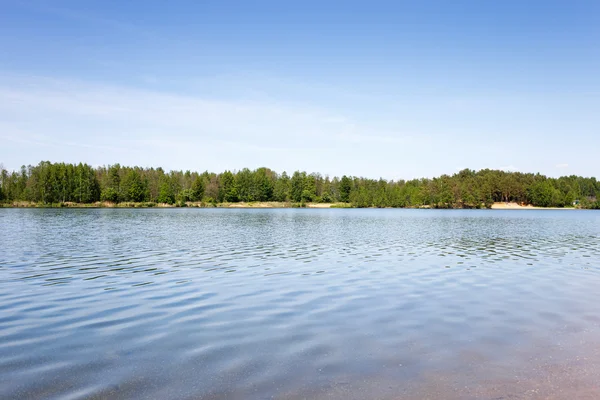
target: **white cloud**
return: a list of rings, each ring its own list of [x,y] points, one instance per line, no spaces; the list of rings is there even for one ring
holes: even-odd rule
[[[287,106],[281,102],[219,100],[69,80],[0,75],[0,138],[11,146],[1,157],[13,169],[24,163],[36,163],[41,160],[76,162],[83,161],[94,165],[116,163],[150,166],[162,166],[166,169],[206,169],[217,170],[267,166],[280,170],[304,169],[336,174],[351,166],[369,173],[364,167],[352,162],[356,155],[345,158],[336,157],[342,148],[364,154],[365,147],[377,151],[381,146],[414,143],[419,140],[424,144],[427,138],[410,136],[392,130],[361,124],[340,113],[308,106]],[[379,174],[387,172],[377,168]]]
[[[93,135],[111,136],[119,141],[154,138],[173,140],[198,140],[212,141],[226,139],[232,141],[255,144],[260,141],[278,142],[291,139],[304,145],[311,145],[307,138],[321,138],[325,132],[344,132],[347,124],[342,118],[319,110],[291,108],[267,103],[225,101],[206,99],[141,90],[68,81],[36,80],[34,85],[0,85],[0,113],[5,123],[9,123],[45,137],[51,136],[61,130],[60,137],[70,136],[77,125],[80,129],[76,136],[86,143]]]
[[[129,165],[160,166],[166,169],[182,169],[219,171],[266,166],[279,171],[307,170],[329,175],[350,175],[406,179],[451,174],[455,165],[476,169],[488,167],[512,171],[558,173],[567,166],[550,160],[572,155],[574,150],[564,145],[555,151],[550,146],[532,157],[526,146],[516,147],[511,144],[512,130],[496,135],[491,127],[486,133],[487,140],[478,140],[484,121],[473,123],[467,118],[445,118],[429,110],[437,108],[428,103],[407,106],[397,112],[380,111],[381,101],[362,102],[354,107],[335,101],[322,101],[318,89],[311,96],[295,96],[282,92],[277,96],[249,96],[242,98],[234,88],[225,94],[219,91],[221,81],[213,82],[212,95],[187,95],[170,92],[73,80],[0,73],[0,160],[8,169],[17,169],[22,164],[35,164],[42,160],[89,163],[95,165],[118,163]],[[540,170],[539,165],[549,166],[552,171]],[[593,145],[576,151],[589,152]],[[149,87],[166,87],[162,84]]]
[[[557,164],[556,167],[557,168],[561,169],[568,168],[569,164],[565,163],[559,163],[561,164]]]

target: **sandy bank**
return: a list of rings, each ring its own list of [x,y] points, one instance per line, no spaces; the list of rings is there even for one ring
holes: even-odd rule
[[[218,207],[229,208],[284,208],[291,207],[290,203],[280,202],[237,202],[235,203],[223,203],[218,205]]]
[[[521,205],[517,203],[511,202],[507,203],[503,202],[495,202],[491,208],[493,209],[516,210],[529,210],[533,209],[556,210],[575,210],[575,208],[570,207],[566,208],[546,207],[537,207],[530,205]]]
[[[292,203],[284,202],[239,202],[237,203],[226,203],[218,205],[219,207],[232,208],[291,208],[295,206]],[[335,203],[306,203],[306,208],[331,208]]]

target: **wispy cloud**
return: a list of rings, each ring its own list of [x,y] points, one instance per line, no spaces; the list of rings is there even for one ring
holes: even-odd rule
[[[107,86],[68,81],[39,80],[33,85],[0,85],[0,112],[21,122],[28,116],[36,116],[35,120],[47,122],[35,130],[42,128],[47,131],[76,122],[87,122],[86,130],[92,128],[105,134],[115,136],[119,139],[160,134],[162,138],[201,138],[208,141],[224,138],[255,142],[264,139],[276,142],[280,139],[320,137],[324,132],[343,131],[347,129],[345,119],[331,115],[321,110],[306,108],[288,108],[275,104],[252,102],[223,101],[111,86]]]
[[[34,162],[48,158],[47,153],[66,161],[87,161],[93,164],[120,162],[148,165],[161,165],[167,168],[202,168],[201,164],[216,169],[228,169],[266,165],[276,168],[313,168],[325,173],[331,172],[335,156],[343,147],[352,147],[355,152],[370,146],[400,145],[422,140],[413,136],[375,126],[362,124],[343,114],[309,106],[285,106],[281,102],[220,100],[70,80],[59,80],[36,77],[0,76],[0,132],[5,142],[11,142],[22,158],[33,157],[37,159],[17,162]],[[127,159],[123,160],[123,152],[127,152]]]
[[[569,164],[565,163],[561,163],[556,165],[556,168],[563,169],[568,168],[569,166]]]

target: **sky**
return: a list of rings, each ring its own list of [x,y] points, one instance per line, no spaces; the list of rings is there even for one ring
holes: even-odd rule
[[[600,3],[596,1],[478,1],[318,1],[96,0],[46,1],[0,0],[0,163],[10,170],[42,161],[87,163],[95,166],[115,164],[215,172],[265,166],[279,172],[301,170],[333,176],[348,175],[390,179],[408,179],[454,173],[464,168],[489,168],[557,175],[600,176]]]

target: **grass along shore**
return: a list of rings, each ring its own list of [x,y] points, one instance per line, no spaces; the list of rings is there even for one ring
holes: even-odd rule
[[[237,202],[233,203],[225,202],[221,203],[203,202],[181,202],[173,204],[150,202],[121,202],[117,203],[105,201],[90,203],[60,202],[58,203],[40,203],[25,201],[8,202],[0,203],[0,208],[179,208],[183,207],[202,208],[354,208],[350,203],[304,203],[282,202]]]
[[[179,208],[183,207],[202,208],[254,208],[258,209],[273,208],[316,208],[320,209],[331,208],[358,208],[350,203],[305,203],[283,202],[225,202],[221,203],[205,202],[181,202],[173,204],[150,202],[121,202],[117,203],[105,201],[90,203],[77,203],[71,202],[49,203],[40,203],[25,201],[8,202],[0,203],[0,208]],[[548,210],[576,210],[582,208],[574,207],[566,207],[562,208],[554,207],[538,207],[530,205],[523,205],[512,202],[507,203],[503,202],[496,202],[489,208],[493,210],[533,210],[537,209]],[[411,209],[430,209],[430,206],[422,206],[420,207],[405,207]]]

